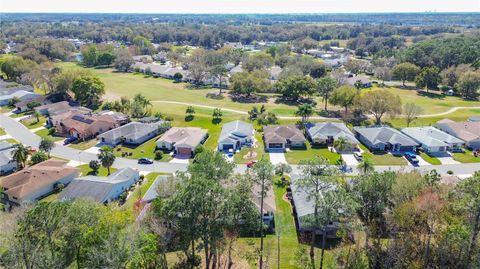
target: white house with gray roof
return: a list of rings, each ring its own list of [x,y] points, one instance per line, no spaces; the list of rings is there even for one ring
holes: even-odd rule
[[[108,203],[118,199],[122,193],[130,189],[130,187],[138,181],[140,176],[138,171],[131,168],[123,168],[116,171],[109,176],[105,177],[93,176],[85,176],[74,179],[65,189],[60,195],[59,200],[62,201],[80,199],[89,199],[101,203]]]
[[[241,149],[244,146],[251,146],[253,143],[253,136],[254,132],[253,125],[243,121],[237,120],[224,124],[218,141],[218,151],[225,151],[230,149],[237,150]]]
[[[40,96],[39,94],[32,92],[23,90],[19,90],[9,94],[0,96],[0,106],[8,105],[9,101],[15,98],[17,98],[21,101],[25,101],[32,100]]]
[[[431,127],[415,127],[405,128],[400,131],[412,138],[414,140],[420,145],[424,152],[435,155],[436,154],[440,154],[450,150],[453,151],[458,150],[466,142],[464,141],[444,132],[440,130],[430,126]]]
[[[160,121],[162,122],[150,123],[131,122],[127,124],[98,135],[99,140],[104,143],[115,146],[121,143],[131,145],[139,145],[156,136],[164,132],[170,128],[169,122]]]
[[[372,151],[390,151],[395,153],[411,151],[415,151],[418,143],[406,135],[395,129],[390,127],[383,126],[379,126],[367,127],[358,126],[353,128],[353,130],[358,140],[362,143],[369,149]]]
[[[307,126],[307,136],[311,141],[313,145],[322,146],[333,146],[335,141],[341,137],[345,138],[347,142],[351,145],[351,150],[355,149],[359,143],[352,132],[348,128],[344,123],[336,122],[321,122]]]
[[[6,141],[0,141],[0,175],[8,174],[9,173],[13,171],[17,168],[17,164],[16,162],[13,158],[13,152],[15,149],[15,145],[10,143]]]

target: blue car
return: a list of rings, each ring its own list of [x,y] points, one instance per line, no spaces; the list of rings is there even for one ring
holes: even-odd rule
[[[405,152],[404,155],[407,160],[411,163],[415,165],[417,165],[419,162],[417,158],[416,157],[417,155],[415,153],[411,152]]]
[[[138,160],[138,164],[153,164],[153,160],[152,160],[148,158],[141,158],[139,159]]]

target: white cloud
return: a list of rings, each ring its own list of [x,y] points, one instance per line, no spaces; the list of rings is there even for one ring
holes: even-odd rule
[[[432,0],[389,0],[345,0],[341,1],[335,0],[212,0],[182,0],[178,1],[164,0],[138,0],[132,1],[110,0],[23,0],[18,1],[0,0],[0,12],[96,12],[119,13],[313,13],[356,12],[422,12],[426,11],[449,12],[480,12],[480,0],[460,0],[454,1]]]

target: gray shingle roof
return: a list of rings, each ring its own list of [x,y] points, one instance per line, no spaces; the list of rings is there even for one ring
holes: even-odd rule
[[[101,138],[111,139],[115,140],[123,136],[127,140],[131,139],[134,141],[148,134],[157,130],[161,125],[165,123],[163,120],[162,122],[150,123],[131,122],[127,124],[117,128],[111,130],[99,135],[98,137]]]
[[[386,144],[399,144],[403,146],[415,146],[419,144],[409,137],[394,128],[382,126],[383,127],[363,127],[359,126],[353,128],[356,132],[369,141],[374,145],[381,143]]]
[[[358,144],[358,142],[354,135],[347,127],[344,123],[334,122],[323,122],[317,123],[311,126],[307,126],[307,132],[309,136],[313,139],[318,138],[322,139],[326,139],[330,136],[337,140],[340,137],[344,137],[348,141],[353,144]]]
[[[124,168],[119,170],[118,170],[107,177],[89,176],[81,177],[74,179],[60,195],[59,200],[72,200],[81,198],[85,198],[93,200],[101,203],[105,202],[108,198],[108,196],[116,184],[123,183],[139,175],[137,171],[131,168]]]
[[[437,147],[448,146],[451,144],[461,144],[465,142],[459,139],[440,130],[433,127],[412,127],[410,128],[405,128],[401,130],[402,132],[423,145],[430,147]]]
[[[229,143],[238,141],[240,138],[251,137],[252,137],[253,133],[253,125],[245,122],[243,121],[237,120],[225,124],[223,125],[221,133],[219,139],[219,143]]]
[[[166,181],[168,178],[169,177],[165,175],[161,175],[159,176],[158,176],[149,188],[143,197],[143,201],[149,202],[153,200],[158,196],[157,189],[159,185],[162,181]]]

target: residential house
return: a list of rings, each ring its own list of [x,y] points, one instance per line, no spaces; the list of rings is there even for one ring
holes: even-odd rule
[[[0,96],[0,106],[4,106],[9,104],[10,100],[17,98],[21,101],[25,101],[32,100],[40,96],[39,94],[32,92],[23,90],[19,90],[9,94]]]
[[[154,60],[153,59],[152,56],[148,55],[138,55],[136,56],[132,56],[133,60],[137,62],[150,63]]]
[[[253,138],[254,130],[252,124],[247,123],[243,121],[237,120],[224,124],[218,141],[218,151],[225,151],[231,149],[235,151],[240,149],[244,146],[251,146],[254,142]]]
[[[241,65],[238,65],[234,67],[229,71],[230,76],[232,76],[237,73],[243,72],[243,69]]]
[[[121,143],[131,145],[139,145],[154,137],[167,130],[170,126],[169,122],[163,122],[147,123],[135,122],[131,122],[127,124],[103,133],[98,136],[101,142],[115,146]]]
[[[263,128],[264,132],[263,136],[265,144],[265,148],[267,151],[276,150],[284,150],[290,147],[295,147],[300,148],[305,146],[305,137],[301,130],[300,130],[294,125],[275,125],[271,126],[267,126]]]
[[[298,186],[299,175],[293,174],[291,177],[291,182],[290,186],[291,190],[291,201],[293,209],[294,218],[296,218],[297,228],[300,233],[306,234],[310,234],[314,232],[318,235],[323,234],[323,227],[315,227],[312,221],[314,212],[314,200],[309,198],[307,194],[304,189]],[[327,238],[337,238],[336,231],[337,231],[338,223],[333,221],[331,224],[327,225],[326,230]]]
[[[38,112],[42,115],[49,116],[53,116],[65,113],[71,110],[72,108],[69,103],[68,101],[62,101],[60,102],[47,104],[39,106],[34,108],[35,111]],[[91,110],[87,108],[82,107],[78,107],[78,109],[84,109],[87,113],[91,112]]]
[[[359,142],[358,141],[353,134],[344,123],[336,122],[321,122],[313,124],[307,126],[307,135],[311,142],[313,146],[319,146],[323,147],[334,146],[335,140],[338,140],[340,137],[345,138],[349,145],[349,150],[353,150],[356,149]]]
[[[156,143],[156,147],[163,150],[174,151],[175,154],[191,156],[194,152],[196,147],[203,143],[208,137],[208,133],[206,129],[203,129],[195,127],[188,127],[184,128],[176,127],[172,127],[167,131],[158,139]]]
[[[394,153],[404,152],[411,151],[415,151],[418,143],[409,137],[394,128],[382,126],[364,127],[359,126],[353,128],[354,133],[359,141],[372,151],[390,151]]]
[[[89,199],[99,203],[105,204],[118,199],[121,194],[129,190],[140,178],[139,172],[131,168],[123,168],[116,171],[110,175],[105,177],[95,176],[87,176],[75,178],[65,189],[59,196],[59,201],[66,201],[80,199]]]
[[[401,130],[402,132],[410,137],[418,143],[424,152],[432,155],[445,153],[447,151],[458,151],[465,142],[464,141],[433,127],[411,127],[409,128],[405,128]]]
[[[97,113],[96,114],[101,116],[106,115],[110,116],[115,119],[116,122],[121,125],[128,124],[126,123],[130,122],[130,118],[125,114],[120,112],[108,110],[104,110]]]
[[[35,98],[34,99],[21,101],[15,104],[15,112],[19,113],[24,112],[30,110],[30,109],[28,106],[28,104],[32,103],[36,103],[40,105],[46,105],[51,103],[51,102],[47,96],[39,96]]]
[[[84,113],[84,111],[71,111],[51,118],[51,122],[56,129],[57,133],[64,136],[72,137],[85,140],[96,136],[100,134],[120,126],[120,123],[113,117],[109,115],[101,115],[89,113]]]
[[[281,67],[277,66],[272,66],[268,71],[269,75],[269,79],[275,81],[279,80],[281,74],[283,69]]]
[[[79,176],[79,169],[67,165],[67,161],[52,159],[51,159],[29,167],[0,179],[0,185],[4,190],[7,202],[13,204],[21,204],[34,202],[52,193],[60,184],[67,185],[75,178]]]
[[[9,173],[13,171],[17,168],[17,162],[14,160],[12,156],[15,149],[15,145],[10,143],[6,141],[0,141],[0,175],[4,175]]]
[[[0,96],[12,94],[20,90],[26,91],[29,92],[34,92],[34,90],[32,86],[28,85],[20,85],[13,82],[7,82],[1,79],[0,80]]]
[[[471,149],[480,149],[480,122],[455,122],[448,119],[444,119],[435,124],[434,127],[456,137],[464,141],[466,146]]]
[[[358,82],[356,81],[360,81],[361,85],[361,88],[368,88],[372,87],[372,82],[368,77],[360,75],[358,75],[356,76],[350,77],[347,79],[347,83],[352,86],[356,86],[354,85]]]

